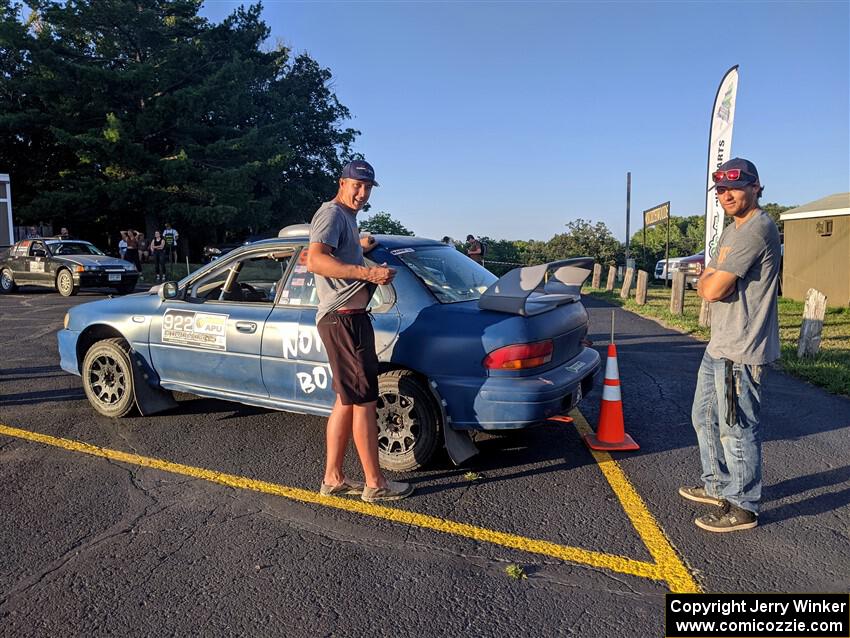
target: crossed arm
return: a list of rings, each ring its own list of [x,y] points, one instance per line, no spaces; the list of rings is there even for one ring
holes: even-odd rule
[[[697,286],[698,295],[703,299],[710,302],[720,301],[730,295],[735,289],[738,276],[730,272],[718,270],[709,266],[699,278]]]
[[[332,253],[333,247],[322,243],[312,242],[309,246],[306,268],[311,272],[327,277],[360,280],[382,285],[389,284],[395,275],[395,270],[382,266],[371,267],[347,264],[337,259]],[[362,238],[361,243],[366,253],[378,244],[372,238]]]

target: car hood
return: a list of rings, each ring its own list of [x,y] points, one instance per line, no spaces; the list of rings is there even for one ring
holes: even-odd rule
[[[94,266],[113,267],[125,269],[130,263],[121,259],[105,255],[59,255],[54,258],[60,261],[85,266]]]

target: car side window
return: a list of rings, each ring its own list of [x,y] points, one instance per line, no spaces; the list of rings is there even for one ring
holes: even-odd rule
[[[39,256],[43,257],[47,255],[45,246],[42,242],[36,241],[31,244],[29,251],[29,256],[34,257]]]
[[[213,301],[256,303],[273,303],[294,251],[290,249],[259,253],[252,253],[238,259],[228,261],[220,267],[212,270],[203,277],[193,283],[188,292],[190,298]]]
[[[304,247],[300,252],[296,263],[281,294],[279,303],[285,305],[299,305],[311,307],[317,307],[319,302],[315,284],[315,275],[308,271],[306,265],[308,252],[308,248]],[[386,287],[378,286],[369,304],[370,309],[386,307],[392,296]]]

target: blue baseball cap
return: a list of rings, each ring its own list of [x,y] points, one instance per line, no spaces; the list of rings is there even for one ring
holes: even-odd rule
[[[714,183],[713,187],[740,188],[759,183],[759,176],[755,165],[750,161],[740,158],[733,158],[722,164],[712,173],[712,179]]]
[[[374,186],[379,186],[375,179],[375,173],[373,168],[369,163],[364,160],[354,160],[345,165],[343,169],[340,178],[346,178],[360,181],[369,182]]]

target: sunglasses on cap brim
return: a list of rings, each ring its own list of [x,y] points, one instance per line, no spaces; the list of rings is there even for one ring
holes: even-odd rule
[[[732,181],[738,181],[742,175],[746,175],[752,178],[756,177],[740,169],[728,169],[726,170],[718,170],[712,173],[712,180],[716,183],[723,180]]]

